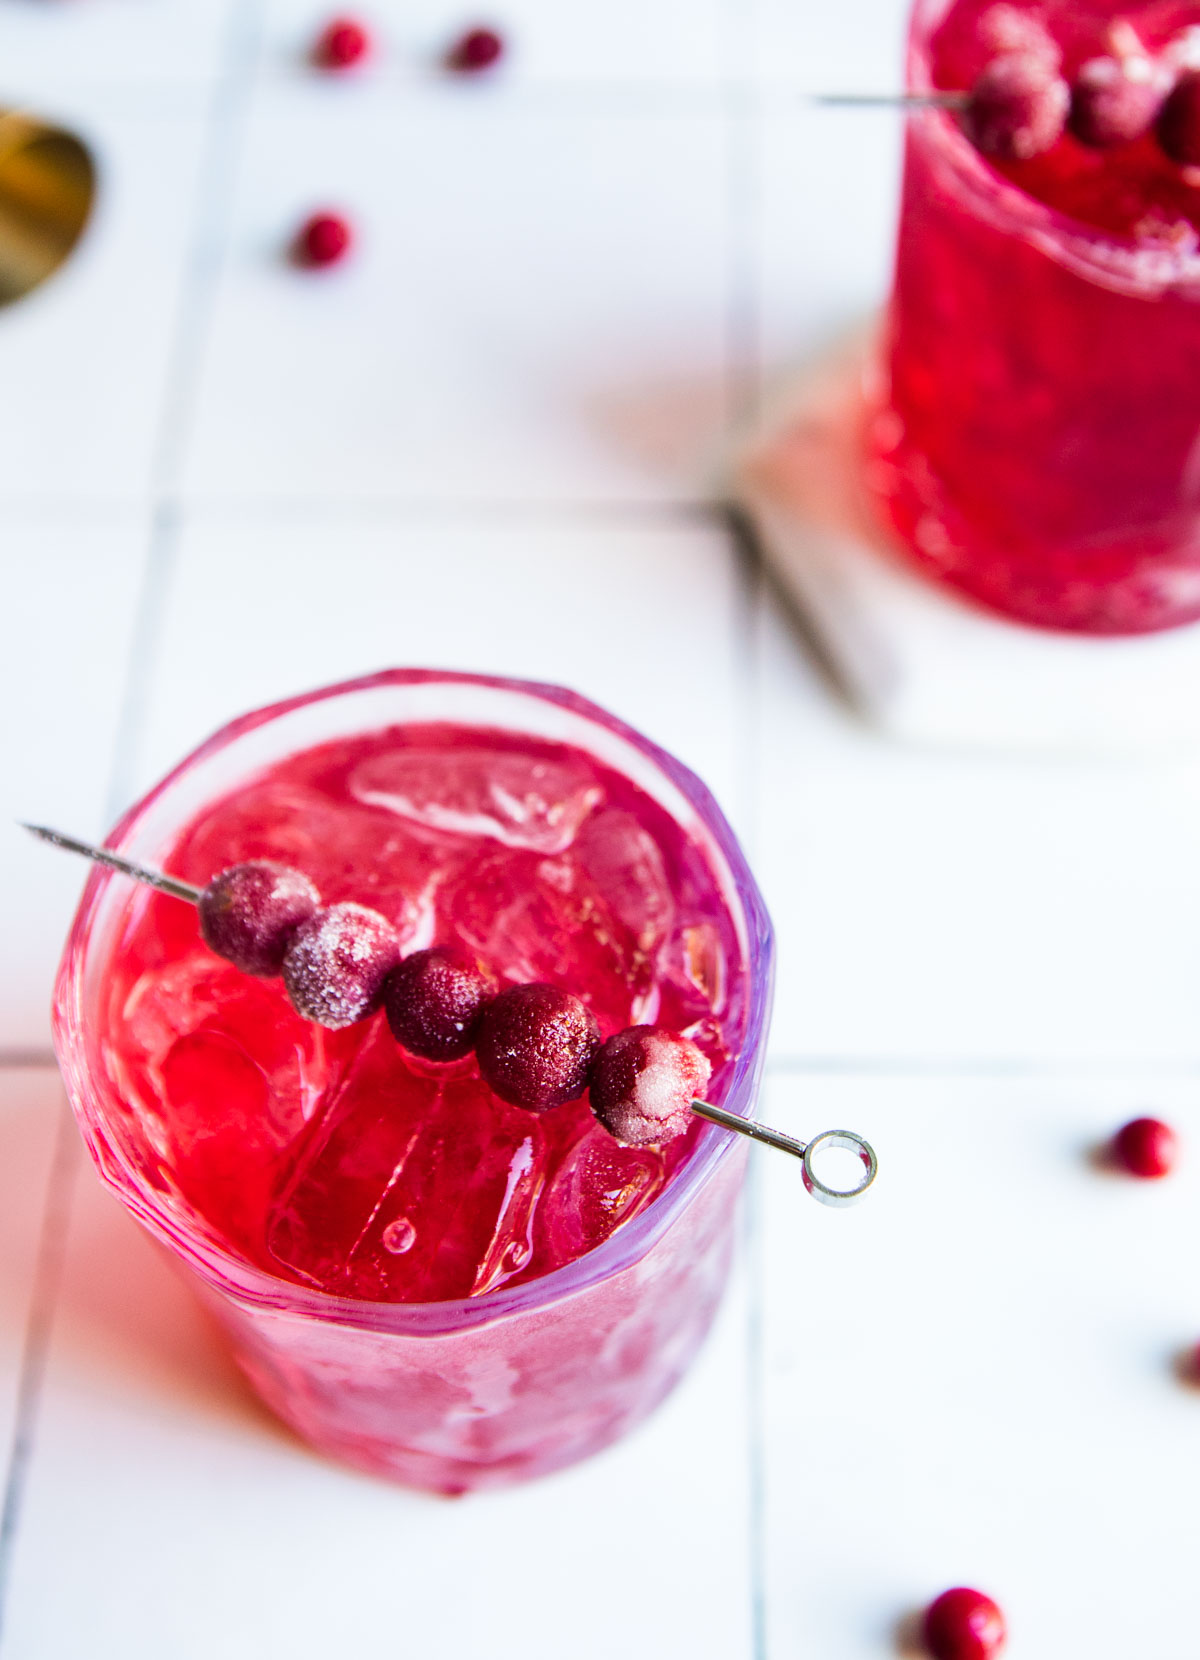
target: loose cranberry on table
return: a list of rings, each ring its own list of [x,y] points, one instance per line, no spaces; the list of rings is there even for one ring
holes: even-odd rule
[[[503,38],[492,28],[477,26],[464,32],[447,54],[446,61],[448,68],[463,73],[474,73],[488,69],[498,62],[503,55],[505,48]]]
[[[587,1086],[589,1070],[599,1045],[599,1029],[593,1016],[578,997],[548,984],[535,983],[511,987],[485,1006],[476,1040],[476,1054],[481,1074],[494,1093],[513,1105],[540,1112],[580,1097]]]
[[[296,930],[283,958],[282,973],[285,987],[298,1014],[329,1029],[340,1029],[360,1021],[380,1006],[385,979],[399,957],[399,938],[393,926],[376,911],[351,901],[319,909]]]
[[[1182,74],[1163,105],[1156,124],[1156,135],[1161,148],[1170,159],[1183,166],[1200,167],[1200,71],[1190,70]]]
[[[1091,148],[1104,149],[1135,141],[1152,128],[1171,85],[1165,70],[1143,54],[1132,54],[1122,57],[1104,55],[1089,60],[1080,67],[1072,85],[1068,126],[1075,137]]]
[[[1007,1634],[1004,1616],[996,1603],[982,1592],[966,1587],[958,1587],[945,1591],[931,1603],[925,1613],[923,1625],[924,1640],[932,1660],[994,1660],[1003,1652]]]
[[[1144,1179],[1156,1179],[1166,1176],[1174,1167],[1177,1157],[1177,1137],[1172,1128],[1160,1120],[1149,1117],[1142,1117],[1126,1123],[1114,1136],[1111,1146],[1114,1162],[1128,1174]]]
[[[1004,160],[1027,160],[1050,149],[1063,133],[1070,105],[1070,90],[1053,63],[1038,53],[1012,52],[999,55],[984,68],[968,95],[962,118],[968,137],[982,154]]]
[[[591,1068],[589,1093],[592,1110],[599,1121],[618,1142],[634,1146],[652,1145],[672,1139],[687,1130],[692,1120],[691,1101],[702,1096],[711,1075],[711,1065],[698,1048],[687,1039],[667,1029],[645,1025],[626,1029],[602,1045]]]
[[[299,265],[312,268],[328,267],[338,263],[346,257],[352,247],[353,233],[347,220],[339,214],[326,211],[313,214],[303,223],[296,234],[292,248],[293,260]]]
[[[370,35],[364,24],[353,17],[339,16],[330,20],[318,36],[312,50],[312,61],[320,68],[333,71],[344,70],[362,62],[369,53],[371,45]]]
[[[440,947],[413,953],[398,964],[388,976],[384,991],[384,1007],[390,1029],[398,1042],[412,1054],[429,1061],[448,1062],[462,1058],[471,1052],[485,1005],[498,991],[497,981],[471,954],[453,947]]]

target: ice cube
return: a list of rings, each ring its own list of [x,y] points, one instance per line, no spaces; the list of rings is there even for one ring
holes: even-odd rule
[[[342,1295],[378,1300],[428,1301],[464,1297],[498,1285],[529,1264],[533,1212],[545,1178],[544,1136],[537,1118],[495,1100],[468,1061],[457,1068],[415,1070],[381,1024],[366,1040],[338,1095],[298,1141],[269,1212],[268,1243],[275,1261],[290,1273]]]
[[[362,802],[437,832],[496,840],[510,847],[531,849],[546,854],[559,853],[571,844],[581,823],[603,797],[603,790],[582,764],[481,748],[405,749],[370,757],[355,767],[348,784],[353,795]]]
[[[623,1223],[633,1218],[650,1203],[665,1183],[666,1169],[662,1153],[656,1148],[622,1147],[597,1123],[570,1150],[556,1172],[542,1202],[541,1216],[549,1247],[557,1263],[569,1261],[602,1243]]]

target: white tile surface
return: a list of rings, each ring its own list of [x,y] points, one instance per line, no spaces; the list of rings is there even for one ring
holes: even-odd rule
[[[251,120],[184,486],[189,498],[460,501],[669,500],[701,493],[725,412],[724,128],[717,106],[704,101],[626,106],[605,98],[467,100],[437,89],[399,95],[386,84],[365,82],[354,95],[305,83],[263,86]],[[348,212],[360,232],[356,257],[331,271],[299,273],[282,256],[294,229],[314,207]]]
[[[0,510],[0,542],[5,582],[5,648],[0,657],[0,701],[6,713],[0,788],[0,904],[4,918],[4,948],[0,960],[0,1050],[43,1047],[49,1043],[49,1009],[54,972],[84,878],[83,862],[35,843],[14,821],[43,822],[87,836],[103,832],[115,740],[128,673],[134,623],[149,535],[147,515],[136,513],[47,521]]]
[[[750,9],[744,28],[754,42],[757,71],[769,80],[790,82],[806,90],[849,92],[891,92],[902,86],[903,50],[908,7],[900,0],[860,0],[852,9],[795,4],[793,0],[748,0]],[[838,162],[830,157],[829,172],[841,171]]]
[[[88,143],[97,161],[100,182],[93,218],[71,260],[32,296],[0,312],[0,381],[10,390],[0,405],[0,502],[138,501],[150,487],[186,257],[190,249],[207,98],[199,89],[77,89],[44,102],[39,112],[63,122]]]
[[[647,1660],[751,1660],[744,1417],[747,1398],[744,1296],[733,1295],[693,1373],[644,1430],[586,1465],[522,1490],[459,1501],[429,1499],[340,1470],[307,1452],[250,1400],[213,1334],[164,1260],[95,1181],[81,1182],[71,1231],[66,1278],[11,1584],[5,1652],[15,1660],[62,1660],[87,1633],[87,1652],[98,1660],[154,1653],[182,1660],[303,1660],[338,1652],[372,1660],[413,1653],[436,1660],[486,1653],[500,1660],[603,1660],[617,1652]]]
[[[236,0],[170,0],[169,5],[151,0],[88,0],[88,4],[42,3],[38,0],[4,0],[0,8],[1,100],[24,103],[46,88],[98,85],[151,86],[169,82],[202,84],[213,79],[219,68],[229,14]]]
[[[1069,762],[922,750],[889,742],[844,712],[798,649],[798,635],[771,600],[761,612],[763,650],[757,867],[778,931],[780,977],[773,1042],[777,1053],[879,1061],[891,1057],[1110,1061],[1139,1056],[1194,1060],[1200,1051],[1194,992],[1200,965],[1200,894],[1192,875],[1200,826],[1200,765],[1188,760]]]
[[[6,1449],[12,1444],[26,1331],[33,1302],[43,1215],[64,1095],[55,1069],[45,1066],[0,1069],[0,1436]]]
[[[774,92],[765,98],[758,132],[761,173],[757,283],[760,300],[765,374],[770,392],[834,340],[863,324],[883,302],[890,281],[903,132],[902,119],[894,109],[813,107]]]
[[[138,781],[144,788],[225,719],[280,697],[389,666],[412,664],[496,672],[564,683],[608,706],[694,766],[732,810],[739,773],[737,676],[740,598],[734,559],[720,524],[702,519],[657,524],[561,516],[330,514],[324,516],[202,517],[186,527],[173,567],[148,698]]]
[[[1175,1359],[1200,1336],[1194,1241],[1200,1205],[1200,1081],[978,1081],[970,1079],[777,1079],[768,1094],[774,1118],[800,1134],[847,1122],[875,1141],[883,1173],[869,1203],[839,1214],[806,1203],[789,1160],[763,1158],[766,1210],[760,1271],[766,1298],[765,1471],[768,1655],[870,1660],[895,1652],[896,1623],[950,1584],[975,1584],[1001,1601],[1021,1660],[1152,1655],[1182,1659],[1190,1651],[1195,1558],[1200,1527],[1178,1484],[1200,1454],[1200,1394],[1177,1377]],[[1147,1105],[1171,1118],[1186,1139],[1187,1160],[1170,1180],[1146,1184],[1096,1171],[1087,1150]]]

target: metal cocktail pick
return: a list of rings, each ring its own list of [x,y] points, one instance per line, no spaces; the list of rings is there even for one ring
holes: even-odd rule
[[[843,1207],[858,1201],[872,1184],[877,1172],[877,1158],[870,1144],[856,1133],[842,1130],[827,1130],[806,1143],[758,1122],[743,1118],[709,1102],[692,1100],[692,1110],[707,1121],[797,1157],[802,1161],[805,1187],[812,1196],[827,1205]],[[23,827],[47,843],[79,854],[190,904],[199,904],[203,890],[162,872],[133,862],[106,849],[46,827],[21,821]],[[824,1149],[846,1149],[858,1155],[864,1175],[850,1188],[838,1188],[822,1180],[813,1168],[815,1159]]]

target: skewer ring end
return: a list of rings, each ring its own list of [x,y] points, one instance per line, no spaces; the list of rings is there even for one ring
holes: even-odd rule
[[[865,1139],[853,1132],[841,1130],[830,1130],[821,1133],[808,1142],[803,1155],[803,1180],[809,1193],[824,1204],[836,1207],[845,1207],[856,1203],[869,1190],[877,1174],[878,1162],[874,1150]],[[814,1159],[824,1150],[831,1148],[845,1149],[858,1155],[863,1168],[859,1179],[852,1188],[834,1188],[820,1179],[814,1169]]]

